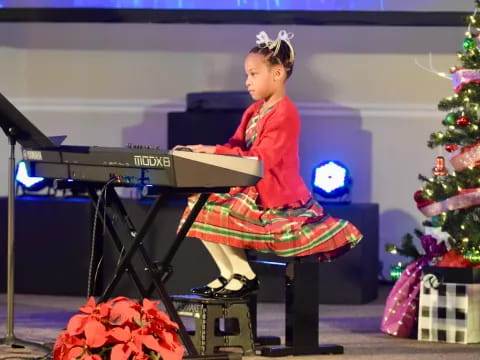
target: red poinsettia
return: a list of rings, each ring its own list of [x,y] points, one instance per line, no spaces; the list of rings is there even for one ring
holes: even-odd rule
[[[142,304],[125,297],[118,297],[107,302],[96,304],[92,296],[85,305],[80,307],[81,313],[72,316],[65,331],[59,335],[54,348],[54,360],[103,360],[107,359],[118,360],[181,360],[185,351],[179,341],[177,331],[179,326],[170,320],[167,314],[159,311],[157,307],[159,303],[144,298]]]

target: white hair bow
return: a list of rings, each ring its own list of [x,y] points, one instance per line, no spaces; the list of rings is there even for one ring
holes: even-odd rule
[[[289,41],[294,37],[294,33],[289,33],[285,30],[280,30],[275,40],[270,39],[268,35],[265,31],[261,31],[260,33],[256,35],[257,38],[256,43],[257,45],[267,47],[272,50],[273,56],[277,55],[281,45],[281,41],[283,41],[289,46],[290,50],[290,62],[293,63],[294,59],[294,51],[293,47]]]

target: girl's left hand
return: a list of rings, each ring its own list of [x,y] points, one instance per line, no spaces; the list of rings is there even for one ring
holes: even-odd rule
[[[205,153],[214,154],[215,152],[215,146],[203,145],[199,144],[197,145],[189,145],[188,147],[193,150],[192,151],[201,153]]]

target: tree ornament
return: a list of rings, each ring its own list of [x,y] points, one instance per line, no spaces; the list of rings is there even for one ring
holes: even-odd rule
[[[396,281],[401,275],[405,268],[405,266],[400,262],[396,265],[392,265],[390,268],[390,276],[392,280]]]
[[[445,150],[448,152],[454,152],[458,149],[458,145],[454,144],[448,144],[445,146]]]
[[[416,203],[419,203],[427,200],[424,196],[423,191],[421,190],[417,190],[414,194],[414,199]]]
[[[465,116],[460,116],[460,117],[456,119],[456,124],[461,127],[464,128],[470,124],[470,119],[469,119]]]
[[[463,42],[463,47],[464,51],[470,51],[475,49],[476,48],[476,44],[475,39],[466,37]]]
[[[440,215],[436,215],[436,216],[431,217],[430,221],[432,226],[433,227],[437,228],[442,226],[444,222],[444,220]]]
[[[464,257],[473,264],[480,264],[480,251],[478,250],[467,250],[465,253]]]
[[[456,123],[456,115],[454,113],[450,113],[448,114],[447,114],[443,121],[442,120],[443,125],[447,126],[451,125],[455,125]]]
[[[448,172],[445,166],[445,158],[442,156],[437,156],[436,160],[436,164],[432,171],[434,177],[442,177],[447,175],[449,173]]]

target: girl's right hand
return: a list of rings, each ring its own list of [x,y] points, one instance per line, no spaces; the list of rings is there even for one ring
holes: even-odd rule
[[[177,151],[193,151],[193,150],[190,146],[186,145],[178,145],[174,146],[172,150]]]

